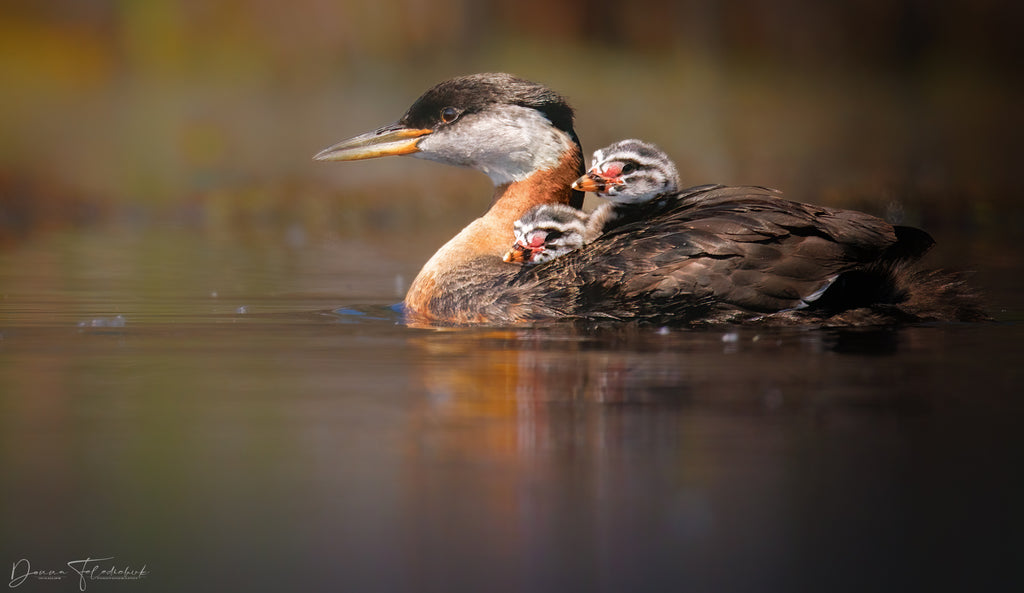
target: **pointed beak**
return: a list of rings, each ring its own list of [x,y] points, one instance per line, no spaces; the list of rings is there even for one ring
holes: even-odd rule
[[[619,179],[605,177],[592,171],[590,171],[572,183],[572,188],[579,191],[598,193],[606,193],[609,189],[623,185]]]
[[[314,156],[314,160],[327,161],[346,161],[367,159],[387,156],[408,154],[419,152],[418,143],[420,138],[431,133],[431,129],[422,129],[410,128],[396,122],[382,127],[374,131],[363,134],[344,140],[325,149]]]
[[[516,243],[503,257],[503,261],[510,263],[522,263],[529,262],[533,256],[533,251],[520,243]]]

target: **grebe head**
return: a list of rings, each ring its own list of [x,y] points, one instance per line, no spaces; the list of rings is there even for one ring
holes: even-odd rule
[[[643,203],[662,195],[678,192],[679,178],[675,165],[667,155],[655,145],[634,139],[620,141],[596,151],[589,171],[573,183],[573,188],[582,191],[590,191],[614,203],[625,204]]]
[[[532,265],[550,261],[583,246],[587,219],[587,213],[561,204],[544,204],[531,209],[515,222],[513,230],[516,242],[503,258],[507,262],[521,263],[525,265]]]
[[[488,73],[465,76],[440,83],[423,94],[397,122],[335,144],[314,156],[318,160],[356,160],[395,155],[406,155],[479,170],[490,176],[495,185],[524,180],[537,170],[555,168],[567,152],[579,146],[573,128],[573,111],[564,98],[544,86],[502,73]]]

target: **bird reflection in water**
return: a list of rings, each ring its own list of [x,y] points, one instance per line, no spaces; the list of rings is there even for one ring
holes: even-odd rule
[[[809,331],[805,329],[757,329],[736,327],[728,330],[661,330],[631,326],[585,327],[566,325],[534,329],[455,331],[419,335],[413,341],[423,354],[419,368],[422,383],[430,395],[431,411],[453,421],[483,418],[517,418],[520,423],[544,423],[550,409],[645,405],[752,413],[763,413],[803,404],[836,387],[858,382],[858,364],[834,353],[877,356],[896,352],[903,339],[900,329]],[[524,433],[538,436],[546,429],[534,426]]]

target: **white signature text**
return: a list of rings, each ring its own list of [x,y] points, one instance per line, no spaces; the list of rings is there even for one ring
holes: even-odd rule
[[[139,568],[133,568],[129,565],[119,566],[112,562],[107,565],[101,563],[115,560],[114,557],[96,558],[88,557],[84,559],[68,561],[65,565],[71,570],[59,569],[34,569],[28,559],[22,558],[12,564],[11,576],[8,587],[13,589],[21,585],[31,578],[40,581],[53,581],[62,580],[73,575],[77,576],[79,590],[83,592],[87,590],[88,583],[95,581],[132,581],[141,580],[150,575],[146,564]]]

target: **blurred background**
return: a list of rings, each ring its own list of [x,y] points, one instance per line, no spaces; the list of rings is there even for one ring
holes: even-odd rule
[[[862,0],[854,3],[790,0],[501,0],[179,0],[0,0],[0,477],[0,567],[24,558],[43,571],[87,555],[151,569],[150,579],[122,590],[563,591],[932,590],[1019,590],[1024,483],[1021,435],[1022,155],[1022,4],[989,0]],[[627,136],[656,142],[674,157],[686,182],[767,185],[796,200],[860,209],[930,231],[939,242],[926,264],[970,271],[998,323],[841,331],[561,327],[433,332],[404,327],[391,308],[433,250],[486,208],[492,190],[486,176],[411,158],[323,164],[311,156],[335,142],[397,119],[425,89],[454,75],[503,70],[549,85],[572,100],[585,153]],[[20,590],[58,591],[72,584],[31,583]]]
[[[490,183],[481,175],[399,158],[355,165],[314,163],[310,155],[338,140],[395,120],[422,91],[444,78],[476,71],[506,71],[546,83],[568,97],[577,108],[577,128],[586,152],[630,135],[658,143],[676,158],[686,181],[759,184],[778,187],[797,200],[858,207],[926,226],[933,215],[1000,232],[1019,219],[999,213],[1019,210],[1022,119],[1021,10],[1016,3],[993,0],[869,0],[850,4],[790,0],[648,0],[626,4],[604,0],[406,0],[374,2],[149,0],[144,2],[56,0],[44,3],[4,2],[0,21],[0,238],[7,244],[40,229],[116,220],[135,224],[170,221],[222,230],[243,225],[299,225],[305,232],[371,234],[428,225],[443,238],[485,206]]]

